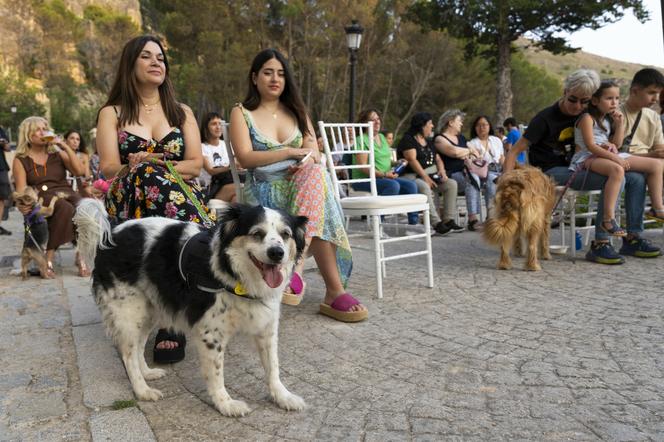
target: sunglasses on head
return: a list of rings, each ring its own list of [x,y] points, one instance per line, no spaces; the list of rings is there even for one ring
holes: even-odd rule
[[[578,97],[572,96],[567,96],[566,99],[569,103],[574,104],[576,104],[580,102],[581,105],[586,105],[590,103],[591,99],[579,99]]]

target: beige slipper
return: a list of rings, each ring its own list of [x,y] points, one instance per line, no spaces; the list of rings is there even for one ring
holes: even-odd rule
[[[360,322],[368,317],[368,310],[356,311],[349,311],[353,306],[362,304],[349,293],[344,293],[336,298],[333,303],[329,305],[322,303],[320,305],[320,313],[339,321],[344,322]]]
[[[290,288],[290,292],[284,292],[282,295],[282,304],[296,306],[300,304],[305,293],[306,285],[302,278],[297,272],[293,272],[288,288]]]

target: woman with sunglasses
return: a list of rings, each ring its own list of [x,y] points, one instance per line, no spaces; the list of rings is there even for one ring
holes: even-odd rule
[[[519,153],[529,150],[530,164],[540,168],[562,186],[569,182],[570,188],[577,190],[604,190],[607,177],[585,170],[575,173],[569,170],[570,161],[575,148],[574,137],[575,122],[588,106],[594,93],[600,88],[600,77],[594,70],[580,69],[569,75],[564,82],[563,95],[556,103],[538,113],[531,121],[523,135],[507,154],[504,164],[504,174],[513,169]],[[643,210],[629,210],[635,207],[642,207],[646,189],[646,178],[641,172],[625,172],[624,182],[626,214],[628,231],[642,229]],[[624,263],[624,258],[610,245],[608,232],[598,228],[595,232],[595,238],[585,258],[589,261],[608,265]],[[638,254],[628,253],[640,257],[657,257],[660,249],[651,245],[638,236]],[[595,225],[600,226],[604,218],[604,205],[599,203]],[[600,200],[604,199],[603,192]]]

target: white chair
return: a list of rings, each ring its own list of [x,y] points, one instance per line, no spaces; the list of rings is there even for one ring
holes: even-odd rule
[[[602,203],[595,200],[600,198],[601,190],[574,190],[570,188],[566,192],[558,210],[560,217],[559,229],[561,237],[561,246],[566,246],[565,233],[565,222],[569,223],[569,238],[568,252],[573,261],[576,257],[576,235],[577,231],[584,234],[583,245],[587,246],[591,234],[595,228],[593,221],[597,215],[597,204]],[[556,189],[559,192],[563,190],[564,186],[557,186]],[[580,221],[583,225],[576,225]]]
[[[428,279],[427,286],[434,287],[432,261],[431,228],[429,218],[429,207],[426,196],[422,194],[383,196],[377,195],[375,168],[369,167],[370,173],[368,178],[353,179],[350,171],[367,166],[348,164],[338,160],[336,165],[334,159],[340,160],[345,155],[352,156],[360,154],[368,154],[368,164],[374,164],[373,123],[359,124],[333,124],[320,121],[318,125],[323,140],[328,169],[332,178],[334,194],[346,216],[366,216],[371,219],[375,258],[378,299],[383,297],[382,281],[385,274],[385,263],[389,261],[423,255],[427,256]],[[425,230],[423,234],[385,238],[381,237],[381,216],[410,212],[423,212]],[[384,256],[384,244],[420,239],[424,238],[426,246],[425,250],[389,256]],[[369,182],[371,191],[370,196],[353,196],[341,198],[339,191],[339,184],[352,184],[362,182]],[[357,143],[365,134],[368,135],[368,150],[360,148]],[[348,178],[340,179],[337,175],[337,171],[348,170]],[[337,150],[332,151],[331,146],[344,146]]]
[[[243,185],[240,178],[236,163],[233,149],[230,141],[229,130],[230,123],[222,120],[222,127],[223,137],[226,149],[229,159],[231,173],[236,193],[236,200],[240,203],[244,202],[243,199]]]

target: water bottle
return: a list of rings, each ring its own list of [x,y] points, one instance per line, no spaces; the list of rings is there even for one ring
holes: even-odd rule
[[[408,163],[406,160],[400,160],[400,162],[396,165],[394,166],[393,171],[395,173],[398,175],[399,174],[405,169]]]
[[[583,245],[582,238],[582,236],[580,232],[576,231],[575,234],[575,244],[576,250],[581,250]]]

